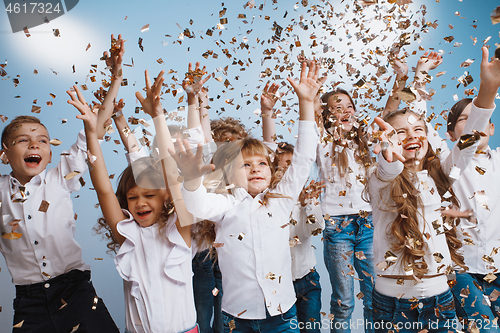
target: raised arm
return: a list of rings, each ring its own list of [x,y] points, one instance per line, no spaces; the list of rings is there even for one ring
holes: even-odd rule
[[[426,89],[426,85],[431,79],[429,72],[437,67],[443,63],[442,57],[436,52],[432,52],[426,51],[420,58],[417,63],[414,80],[413,79],[412,85],[415,89],[419,89],[425,91]]]
[[[90,110],[90,109],[78,87],[73,85],[76,94],[70,91],[66,91],[72,99],[67,102],[76,107],[81,114],[75,117],[84,121],[85,132],[87,141],[88,159],[91,166],[89,170],[92,182],[96,191],[104,219],[111,229],[114,238],[120,245],[124,242],[125,238],[118,233],[117,228],[118,223],[126,218],[122,211],[114,192],[108,175],[104,159],[98,139],[97,132],[97,121],[98,115],[94,112],[98,109]]]
[[[482,58],[480,70],[480,86],[478,94],[476,99],[474,102],[475,106],[479,108],[491,109],[495,107],[494,101],[498,92],[500,85],[500,60],[494,56],[489,62],[489,52],[487,47],[483,45],[482,50]]]
[[[205,143],[207,143],[213,140],[212,137],[210,122],[209,112],[209,108],[210,108],[208,104],[209,99],[208,94],[208,89],[205,87],[203,87],[200,93],[200,120],[205,139]]]
[[[273,112],[274,106],[278,98],[277,93],[279,86],[278,84],[274,83],[270,86],[270,82],[267,82],[263,90],[260,101],[261,107],[262,124],[263,136],[263,142],[276,143],[276,132],[275,121],[273,116]]]
[[[114,103],[116,102],[116,98],[123,79],[122,66],[123,56],[125,51],[124,44],[121,33],[116,40],[112,34],[111,36],[111,43],[110,56],[108,52],[104,52],[103,58],[106,59],[106,65],[110,68],[111,74],[111,84],[102,104],[100,110],[97,122],[97,132],[98,138],[102,139],[105,134],[106,123],[110,119],[114,109]]]
[[[210,77],[210,74],[204,78],[203,77],[206,73],[206,69],[205,65],[202,69],[199,68],[200,64],[198,61],[195,66],[195,70],[192,70],[192,63],[189,63],[188,67],[188,71],[185,76],[186,76],[185,80],[182,83],[182,88],[186,91],[187,95],[188,103],[188,128],[195,128],[201,125],[200,114],[200,96],[203,85]]]
[[[163,77],[164,71],[161,71],[152,85],[147,69],[145,72],[146,90],[146,99],[142,95],[140,91],[136,92],[136,96],[141,104],[144,111],[152,117],[156,132],[156,137],[158,145],[158,151],[162,164],[168,187],[178,217],[176,224],[178,230],[187,245],[191,247],[191,225],[194,220],[192,216],[187,210],[184,204],[181,193],[181,185],[178,180],[179,176],[176,164],[168,152],[174,148],[173,142],[166,122],[161,103],[161,90],[164,79]]]
[[[393,87],[391,92],[386,103],[382,116],[383,117],[390,112],[398,110],[401,99],[398,93],[405,88],[406,82],[408,78],[408,66],[403,59],[399,57],[397,53],[389,57],[389,61],[393,68],[396,75]]]

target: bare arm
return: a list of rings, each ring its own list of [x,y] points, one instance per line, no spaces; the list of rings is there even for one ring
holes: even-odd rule
[[[105,134],[106,123],[110,118],[113,112],[117,95],[123,79],[122,66],[123,55],[125,51],[124,44],[124,40],[122,39],[120,34],[117,40],[114,39],[114,35],[111,35],[112,42],[111,49],[111,55],[108,56],[107,52],[104,53],[104,58],[106,58],[106,63],[108,67],[111,67],[111,72],[112,76],[111,80],[111,84],[107,94],[100,108],[101,112],[99,112],[97,123],[97,132],[98,138],[102,139]]]
[[[395,81],[391,92],[386,103],[382,116],[383,117],[390,112],[398,110],[401,99],[399,96],[399,92],[405,88],[406,82],[408,78],[408,67],[406,63],[396,55],[389,61],[392,61],[392,66],[396,74]]]
[[[127,218],[123,213],[113,190],[107,171],[104,159],[98,139],[97,134],[97,120],[98,116],[90,109],[83,96],[77,86],[74,87],[76,95],[70,91],[66,92],[70,95],[71,99],[68,103],[76,107],[82,113],[76,118],[83,120],[84,124],[87,141],[87,147],[89,154],[89,162],[91,163],[90,172],[91,179],[98,197],[100,205],[104,218],[111,229],[114,239],[121,245],[125,239],[117,230],[117,223]]]
[[[260,100],[262,121],[263,139],[264,142],[276,143],[276,132],[275,121],[273,117],[273,109],[276,102],[278,100],[277,93],[279,86],[278,84],[274,83],[271,86],[269,81],[263,89],[263,93]]]

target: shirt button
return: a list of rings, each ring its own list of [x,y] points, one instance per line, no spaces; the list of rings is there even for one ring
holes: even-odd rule
[[[31,215],[29,215],[26,217],[30,220],[32,218]]]
[[[45,267],[46,265],[46,263],[44,263],[41,265]]]
[[[38,245],[38,241],[35,240],[34,243],[34,245]]]
[[[424,305],[422,304],[424,303],[419,302],[418,307],[420,309],[422,309]]]
[[[51,284],[47,283],[43,285],[45,286],[44,287],[47,289],[51,286],[49,285]]]
[[[27,190],[26,195],[28,195],[29,197],[30,193],[29,190],[28,192]]]

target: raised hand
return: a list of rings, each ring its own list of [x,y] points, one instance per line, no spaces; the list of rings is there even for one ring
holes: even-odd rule
[[[389,61],[391,65],[397,76],[406,76],[408,73],[408,66],[399,55],[399,50],[398,52],[393,54],[389,55]]]
[[[309,65],[305,62],[302,63],[300,80],[298,84],[294,79],[289,77],[287,79],[293,88],[299,99],[299,101],[303,101],[314,102],[314,99],[319,89],[327,79],[326,74],[319,78],[319,72],[320,68],[318,64],[317,66],[315,59]]]
[[[194,72],[192,69],[192,63],[189,63],[188,67],[188,71],[185,75],[185,79],[182,83],[182,86],[188,95],[194,96],[200,93],[202,89],[205,82],[209,80],[211,76],[209,75],[204,78],[202,77],[207,74],[205,65],[200,71],[200,62],[196,62]]]
[[[420,58],[417,63],[416,72],[417,76],[418,75],[420,74],[418,73],[423,71],[427,72],[436,68],[443,63],[443,59],[442,58],[438,53],[438,52],[433,51],[429,53],[429,51],[426,51]],[[426,75],[426,72],[421,74]]]
[[[136,91],[136,97],[140,102],[145,113],[149,114],[153,118],[158,116],[163,115],[163,111],[161,103],[161,91],[164,79],[163,77],[164,73],[163,69],[155,80],[154,84],[151,84],[151,80],[149,76],[148,70],[145,71],[146,94],[146,98],[143,97],[140,91]]]
[[[260,101],[262,111],[272,110],[273,109],[275,104],[278,99],[277,92],[279,88],[279,84],[275,83],[274,82],[271,86],[270,83],[271,82],[267,82],[263,90]]]
[[[103,57],[101,59],[105,60],[107,68],[108,66],[114,79],[121,78],[123,74],[122,69],[123,56],[125,51],[124,45],[124,41],[121,34],[118,35],[118,39],[115,39],[113,33],[111,36],[111,45],[110,52],[106,51],[103,53]]]
[[[482,59],[480,67],[480,79],[481,79],[479,91],[476,99],[474,103],[477,107],[490,109],[494,108],[495,103],[494,102],[500,86],[500,60],[494,57],[489,61],[489,52],[487,47],[483,45],[482,50]]]
[[[81,115],[77,115],[76,118],[81,120],[84,122],[85,130],[86,134],[96,133],[97,127],[97,111],[96,113],[97,107],[91,110],[89,106],[78,87],[78,86],[74,85],[73,87],[74,91],[68,90],[67,92],[71,99],[67,101],[69,105],[70,104],[77,108]]]
[[[196,179],[200,179],[206,173],[214,170],[214,164],[209,164],[205,165],[203,162],[203,149],[201,144],[198,144],[196,154],[193,153],[189,144],[188,140],[177,140],[174,144],[177,151],[175,152],[170,149],[169,148],[169,152],[174,159],[177,164],[178,168],[181,172],[185,182]]]
[[[315,182],[315,180],[312,180],[308,186],[303,188],[299,196],[299,201],[302,207],[309,203],[314,199],[318,199],[320,195],[323,191],[326,186],[324,185],[324,181],[319,182]]]
[[[405,162],[405,158],[401,155],[401,145],[399,144],[399,140],[395,130],[390,124],[386,122],[380,117],[375,117],[374,121],[380,128],[383,131],[380,135],[379,139],[380,143],[376,145],[374,149],[374,153],[377,154],[382,151],[384,157],[388,162],[392,162],[396,159],[400,160],[401,162]]]

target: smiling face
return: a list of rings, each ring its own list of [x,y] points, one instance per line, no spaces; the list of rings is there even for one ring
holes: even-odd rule
[[[456,121],[455,126],[453,131],[448,131],[449,136],[453,142],[457,141],[463,133],[463,130],[471,112],[472,102],[465,107],[460,115]],[[490,121],[486,128],[483,132],[487,136],[481,137],[477,150],[485,151],[487,149],[489,141],[489,137],[494,134],[494,125]]]
[[[231,182],[242,188],[246,189],[249,194],[254,197],[266,189],[270,186],[272,174],[270,166],[266,157],[262,155],[253,155],[239,154],[235,162],[236,163],[235,168]]]
[[[127,199],[128,209],[138,224],[142,227],[148,227],[156,223],[161,217],[164,207],[165,200],[169,198],[165,189],[147,189],[137,186],[135,186],[128,191],[126,197]]]
[[[51,160],[52,153],[50,148],[48,131],[44,126],[38,123],[22,123],[8,135],[5,145],[4,150],[6,157],[12,168],[14,177],[23,185],[30,181],[34,177],[43,171]]]
[[[406,112],[405,114],[400,114],[389,120],[389,122],[395,130],[402,145],[402,154],[406,161],[404,166],[414,171],[421,171],[423,166],[423,160],[426,155],[429,148],[427,138],[426,127],[424,121],[414,114],[410,112]]]
[[[344,133],[351,131],[352,127],[353,119],[355,112],[355,108],[349,96],[344,94],[338,93],[340,94],[334,94],[329,97],[327,103],[328,108],[331,114],[337,119],[339,124],[341,125],[342,131]]]

